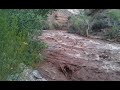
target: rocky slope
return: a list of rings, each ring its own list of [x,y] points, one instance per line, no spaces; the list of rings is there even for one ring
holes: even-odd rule
[[[51,24],[49,25],[53,27],[49,27],[52,29],[56,29],[61,30],[59,29],[64,30],[68,30],[68,24],[69,20],[68,22],[70,16],[79,14],[80,10],[79,12],[79,9],[58,9],[58,10],[54,12],[50,15],[48,17],[48,22]]]

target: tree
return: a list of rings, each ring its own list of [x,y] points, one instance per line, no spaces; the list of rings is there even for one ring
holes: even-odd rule
[[[47,15],[48,14],[53,10],[51,9],[0,9],[0,80],[6,80],[9,75],[14,74],[17,72],[20,72],[19,67],[18,67],[20,63],[25,63],[23,64],[34,66],[34,64],[39,62],[42,58],[43,57],[39,55],[41,52],[46,46],[45,44],[41,42],[37,42],[36,40],[33,40],[32,35],[35,30],[41,30],[42,28],[42,20],[46,19]]]

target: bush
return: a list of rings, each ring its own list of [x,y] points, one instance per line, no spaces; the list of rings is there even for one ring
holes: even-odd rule
[[[89,30],[90,35],[91,34],[102,35],[104,38],[104,36],[108,39],[114,39],[118,40],[119,39],[120,41],[120,25],[119,27],[120,23],[120,10],[118,9],[109,9],[103,12],[97,13],[95,16],[91,17],[84,14],[86,13],[81,14],[77,16],[72,16],[70,20],[70,26],[68,32],[73,33],[77,33],[77,34],[85,36],[88,32],[87,30]]]
[[[120,21],[120,10],[118,9],[112,9],[107,12],[107,16],[111,19],[115,21]]]
[[[52,26],[53,24],[52,28],[53,26],[55,30],[62,30],[64,26],[63,24],[59,23],[53,23]]]
[[[42,10],[44,9],[37,10],[33,9],[35,10],[30,9],[28,10],[11,9],[7,10],[7,9],[4,10],[0,9],[0,80],[6,80],[9,75],[14,74],[17,72],[19,72],[19,68],[18,67],[20,63],[24,63],[27,65],[35,66],[34,65],[34,63],[36,63],[43,59],[42,58],[39,54],[46,46],[43,42],[40,42],[33,40],[33,32],[34,32],[39,29],[40,31],[42,28],[42,20],[46,18],[42,16],[46,16],[49,11],[50,10]]]
[[[120,21],[120,10],[115,9],[112,9],[108,10],[106,12],[100,13],[97,15],[95,17],[93,21],[93,24],[92,29],[102,29],[111,27],[115,25],[118,25]]]
[[[72,33],[76,33],[83,36],[86,35],[86,30],[87,30],[89,26],[88,27],[89,23],[89,19],[91,18],[85,15],[79,15],[77,16],[72,16],[70,20],[70,24],[71,24],[69,28],[68,32]]]
[[[43,21],[43,30],[49,30],[50,28],[49,22],[47,21]]]
[[[120,10],[115,9],[111,9],[110,11],[109,9],[109,13],[108,11],[107,15],[110,19],[111,22],[109,22],[113,25],[112,26],[109,30],[107,30],[105,34],[106,38],[111,39],[120,39],[120,25],[119,27],[120,23]]]
[[[113,27],[107,30],[106,31],[105,35],[106,39],[116,39],[116,40],[120,38],[120,27],[115,27],[117,26],[114,27],[113,25]]]

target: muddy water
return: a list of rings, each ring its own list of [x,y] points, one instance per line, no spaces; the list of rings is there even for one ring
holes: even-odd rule
[[[120,80],[120,45],[118,44],[112,44],[95,39],[88,38],[77,36],[79,35],[70,34],[64,31],[46,30],[48,31],[44,31],[43,35],[38,37],[39,40],[43,40],[45,42],[49,45],[48,49],[45,51],[45,55],[46,59],[45,62],[40,65],[39,65],[38,69],[41,74],[42,72],[43,78],[44,76],[47,80],[64,81],[92,81],[99,81],[97,80],[103,81],[114,80],[112,81]]]

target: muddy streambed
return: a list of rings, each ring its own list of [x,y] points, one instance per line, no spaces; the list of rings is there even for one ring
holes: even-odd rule
[[[87,38],[79,36],[74,34],[70,34],[65,31],[63,31],[47,30],[43,32],[42,36],[39,36],[38,39],[43,41],[47,43],[49,47],[45,51],[45,61],[39,65],[38,70],[45,79],[46,77],[46,80],[59,81],[106,81],[111,80],[113,81],[120,80],[120,44],[110,43],[95,39]]]

